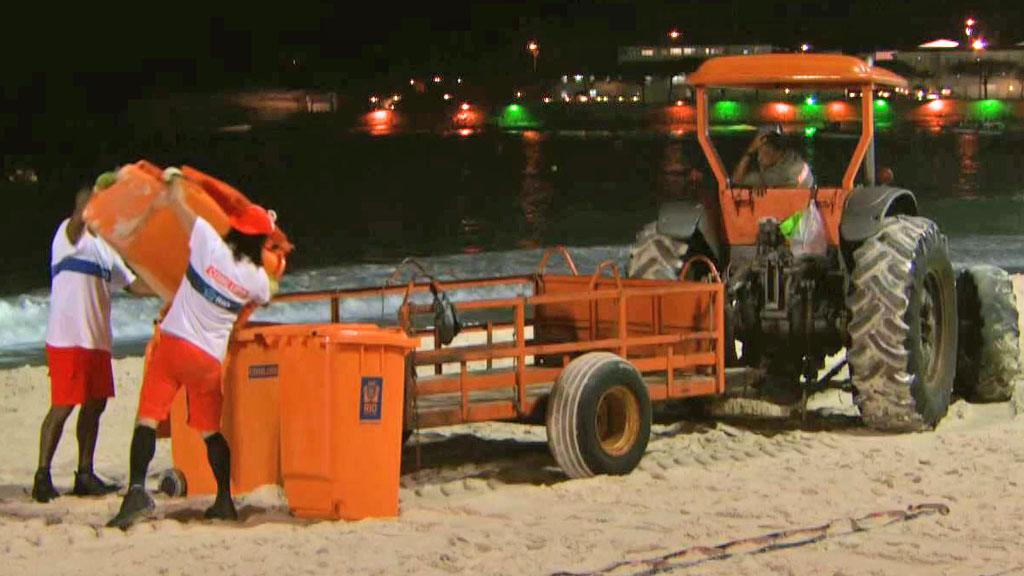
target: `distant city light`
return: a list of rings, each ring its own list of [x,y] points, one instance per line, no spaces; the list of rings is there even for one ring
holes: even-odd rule
[[[950,96],[952,92],[950,88],[942,88],[940,92],[941,96],[945,97]],[[1011,88],[1012,90],[1012,85]]]
[[[550,97],[546,96],[542,98],[542,102],[546,104],[548,104],[552,101]]]
[[[936,49],[957,48],[959,45],[959,43],[955,41],[946,39],[940,39],[932,41],[917,46],[920,48],[927,49]]]
[[[378,102],[378,97],[376,96],[371,96],[369,99],[370,103],[375,104]]]
[[[395,102],[397,102],[401,100],[401,98],[399,94],[395,94],[392,96],[392,100]]]
[[[682,100],[678,100],[674,103],[677,107],[681,107],[684,106],[684,102]]]
[[[539,49],[539,44],[535,41],[530,41],[527,45],[527,49],[532,53],[536,53]]]
[[[672,29],[668,34],[669,38],[674,41],[679,39],[681,37],[681,33],[676,29]]]
[[[973,26],[976,24],[976,20],[973,18],[968,18],[965,22],[966,25],[969,26]]]
[[[409,85],[411,86],[415,85],[415,79],[410,79],[409,81]]]
[[[521,91],[517,91],[515,92],[515,96],[518,100],[518,98],[522,98],[522,93]]]
[[[589,101],[589,97],[587,95],[581,94],[578,97],[578,101],[581,103],[586,103]]]
[[[927,104],[928,109],[934,112],[938,112],[942,111],[945,107],[945,102],[939,99],[935,99]]]
[[[788,88],[785,88],[784,90],[784,94],[788,95],[792,91]]]
[[[463,81],[461,77],[457,78],[457,84],[462,84]]]
[[[985,40],[981,38],[978,38],[973,41],[971,45],[974,50],[982,50],[986,48],[986,44]]]
[[[439,83],[442,81],[442,77],[438,75],[435,75],[433,78],[433,82],[435,83]]]
[[[460,109],[464,111],[465,111],[469,110],[471,106],[470,105],[470,104],[465,102],[461,104]]]
[[[803,43],[802,45],[801,43],[800,50],[803,52],[807,52],[810,50],[811,46],[807,43]]]
[[[583,75],[581,74],[577,74],[574,76],[574,80],[577,82],[582,82],[583,78]]]

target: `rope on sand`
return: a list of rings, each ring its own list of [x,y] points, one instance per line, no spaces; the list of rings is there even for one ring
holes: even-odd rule
[[[909,506],[906,510],[890,510],[871,513],[857,518],[847,518],[812,527],[786,530],[748,538],[732,540],[715,546],[696,546],[684,548],[653,558],[620,561],[593,572],[557,572],[550,576],[649,576],[692,567],[708,562],[746,555],[752,555],[813,544],[827,539],[841,537],[919,518],[936,514],[947,515],[950,507],[941,503],[926,503]]]

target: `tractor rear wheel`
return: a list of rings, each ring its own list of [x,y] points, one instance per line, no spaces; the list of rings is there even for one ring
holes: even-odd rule
[[[677,279],[689,249],[688,242],[658,233],[656,222],[650,222],[640,230],[630,251],[627,273],[630,278],[673,280]]]
[[[900,215],[884,218],[878,233],[864,242],[854,253],[851,293],[847,302],[850,313],[848,358],[863,420],[872,429],[887,431],[911,431],[934,427],[947,412],[955,376],[958,333],[955,280],[947,249],[947,242],[935,223],[924,218]]]
[[[958,312],[960,320],[959,345],[955,390],[959,395],[972,401],[987,402],[998,402],[1010,400],[1020,368],[1018,312],[1011,279],[1008,273],[997,267],[984,265],[971,267],[961,272],[957,280]]]

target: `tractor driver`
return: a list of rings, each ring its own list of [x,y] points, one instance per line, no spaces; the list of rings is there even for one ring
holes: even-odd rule
[[[775,129],[766,132],[762,131],[754,138],[733,172],[732,179],[733,185],[755,188],[811,188],[814,184],[814,178],[808,165],[796,152],[786,147],[780,130]],[[750,166],[756,157],[756,166]]]

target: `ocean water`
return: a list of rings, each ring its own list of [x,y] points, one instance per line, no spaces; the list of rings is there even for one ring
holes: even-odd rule
[[[51,235],[69,211],[76,185],[113,165],[143,157],[161,164],[191,164],[225,179],[279,213],[281,224],[297,247],[281,288],[286,291],[380,286],[404,257],[415,256],[442,279],[473,278],[533,272],[545,246],[568,245],[584,274],[608,258],[623,265],[636,229],[655,217],[658,203],[668,199],[697,199],[713,188],[711,175],[692,136],[639,132],[487,132],[472,135],[416,134],[375,137],[306,123],[258,126],[241,133],[202,133],[168,142],[115,137],[98,148],[68,144],[36,154],[6,159],[0,189],[9,203],[2,220],[9,240],[0,244],[0,258],[7,272],[0,279],[0,366],[41,363],[48,306],[48,260]],[[1018,134],[991,136],[904,131],[879,136],[877,165],[893,167],[897,183],[917,193],[924,214],[936,220],[948,236],[955,264],[990,263],[1016,271],[1024,270],[1024,137]],[[117,296],[112,307],[116,355],[137,354],[151,333],[157,301]],[[796,138],[793,143],[810,162],[822,185],[838,180],[855,141],[839,138]],[[263,309],[256,319],[305,323],[326,318],[326,308],[314,305],[286,305]],[[394,313],[399,301],[351,301],[342,312],[345,319],[375,321]],[[719,137],[721,155],[730,165],[751,135],[741,133]],[[509,293],[456,293],[455,300]]]

